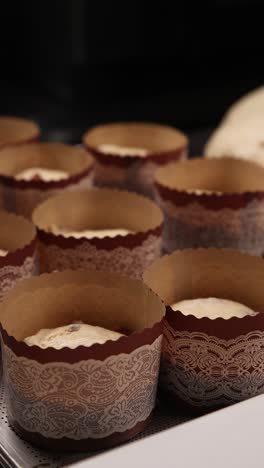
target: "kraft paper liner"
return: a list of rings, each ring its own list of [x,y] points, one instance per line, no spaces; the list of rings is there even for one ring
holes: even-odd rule
[[[61,270],[67,268],[77,269],[85,267],[99,269],[105,269],[126,274],[130,276],[140,277],[147,266],[154,260],[160,256],[163,216],[158,206],[147,198],[124,191],[105,189],[94,189],[87,191],[79,191],[64,193],[49,199],[35,209],[33,213],[33,221],[38,230],[41,271]],[[87,229],[105,229],[122,228],[133,232],[123,236],[96,238],[88,239],[84,237],[79,239],[57,235],[50,232],[53,225],[75,231]]]
[[[0,166],[0,182],[5,186],[24,190],[29,189],[45,190],[58,189],[62,189],[79,182],[91,173],[93,166],[93,159],[85,150],[72,146],[60,143],[35,143],[37,144],[24,145],[14,148],[7,148],[1,151]],[[67,178],[56,181],[32,180],[28,181],[15,179],[16,174],[30,167],[39,167],[60,170],[70,173]]]
[[[4,211],[0,211],[0,223],[1,227],[0,232],[0,242],[1,248],[8,251],[7,255],[3,257],[0,257],[0,300],[15,284],[19,280],[25,278],[34,274],[37,266],[36,263],[36,239],[37,235],[36,230],[33,224],[23,218]]]
[[[148,230],[147,232],[130,233],[126,235],[119,235],[112,237],[107,236],[103,238],[96,238],[86,239],[85,237],[77,239],[73,237],[67,237],[67,238],[62,235],[57,235],[50,233],[43,231],[45,230],[38,229],[38,237],[41,242],[47,245],[56,245],[60,246],[65,249],[69,248],[73,248],[80,245],[80,241],[85,242],[88,240],[90,244],[95,246],[104,250],[111,250],[120,246],[124,247],[128,249],[132,249],[137,246],[140,245],[151,235],[158,237],[161,237],[162,227],[161,225],[156,228]]]
[[[10,146],[34,142],[38,140],[40,135],[40,129],[38,125],[34,122],[30,120],[22,118],[17,117],[5,116],[0,116],[0,149]]]
[[[189,249],[177,251],[154,262],[144,274],[143,281],[163,299],[167,306],[164,328],[163,350],[161,368],[161,391],[179,406],[187,406],[191,409],[198,412],[208,411],[231,404],[264,392],[264,296],[263,292],[264,270],[263,259],[234,251],[222,249]],[[207,318],[198,319],[192,315],[185,316],[179,311],[173,311],[170,305],[185,299],[201,298],[199,297],[216,297],[233,300],[246,305],[260,314],[253,316],[247,316],[240,319],[234,317],[230,319],[218,318],[214,320]]]
[[[183,162],[179,164],[170,164],[156,172],[155,180],[157,199],[165,214],[164,246],[166,250],[170,252],[178,248],[205,247],[237,248],[252,254],[261,255],[264,249],[262,228],[264,219],[264,172],[263,168],[251,162],[226,158],[215,160],[200,159]],[[201,190],[206,189],[214,192],[198,194],[193,192],[197,189]]]
[[[121,443],[133,436],[145,427],[154,409],[159,368],[159,363],[165,306],[158,297],[141,282],[105,272],[83,271],[67,271],[62,273],[55,273],[43,275],[23,281],[12,290],[0,307],[1,330],[3,354],[3,364],[9,421],[26,439],[45,447],[69,450],[96,450]],[[96,324],[111,329],[129,329],[131,334],[101,345],[97,344],[90,347],[79,346],[75,349],[64,348],[60,350],[52,348],[42,349],[37,346],[29,347],[21,340],[42,328],[50,328],[73,322],[77,318],[87,323]],[[64,377],[56,388],[59,376]],[[17,320],[18,312],[21,317],[20,325]],[[45,424],[41,419],[45,411]]]
[[[165,187],[157,183],[156,186],[158,191],[160,195],[163,200],[171,201],[177,204],[177,206],[186,206],[192,203],[197,202],[201,205],[208,209],[219,210],[225,207],[236,210],[242,208],[246,206],[252,201],[257,200],[262,201],[264,198],[264,191],[260,192],[261,191],[247,192],[241,193],[223,194],[219,195],[215,193],[209,194],[202,194],[198,195]]]
[[[191,203],[196,202],[209,209],[217,210],[226,207],[233,209],[238,209],[245,206],[254,199],[263,200],[264,196],[264,169],[260,166],[254,163],[237,159],[225,158],[214,160],[209,160],[201,158],[191,160],[182,161],[180,165],[172,163],[163,168],[159,169],[156,173],[155,180],[156,187],[162,198],[169,200],[180,206],[185,206]],[[204,189],[222,193],[208,193],[198,194],[187,191]]]
[[[139,163],[145,163],[151,161],[156,164],[162,166],[168,163],[173,161],[182,159],[183,154],[186,149],[187,148],[183,147],[178,150],[168,152],[160,153],[150,153],[145,156],[121,156],[117,154],[111,153],[103,153],[103,152],[88,146],[86,146],[89,151],[104,165],[113,165],[119,167],[128,167],[136,162]]]
[[[95,127],[87,131],[83,137],[83,143],[88,149],[101,159],[103,163],[108,163],[120,165],[130,165],[133,159],[139,160],[143,163],[148,160],[152,160],[158,164],[163,164],[174,158],[177,159],[181,156],[182,151],[187,149],[188,143],[187,137],[183,133],[176,129],[168,126],[141,122],[131,122],[129,123],[121,123],[107,124]],[[144,157],[134,156],[124,156],[108,154],[101,152],[97,147],[105,143],[129,147],[144,148],[150,152]]]

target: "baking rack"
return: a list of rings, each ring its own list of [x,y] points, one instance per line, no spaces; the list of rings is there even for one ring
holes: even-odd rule
[[[0,467],[7,468],[57,468],[69,465],[87,458],[95,457],[99,452],[79,453],[72,453],[50,452],[45,450],[41,450],[34,446],[22,440],[14,431],[8,422],[6,412],[5,398],[3,385],[0,386]],[[184,413],[180,414],[173,411],[166,404],[159,402],[155,411],[152,422],[146,430],[133,439],[133,441],[142,439],[156,433],[190,420],[191,416]]]

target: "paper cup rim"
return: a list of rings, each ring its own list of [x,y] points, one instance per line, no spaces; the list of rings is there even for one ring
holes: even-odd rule
[[[180,310],[174,311],[170,306],[166,306],[166,313],[165,320],[180,332],[197,332],[204,333],[211,336],[226,340],[236,339],[239,336],[246,335],[251,332],[259,330],[264,331],[264,313],[260,312],[253,316],[248,315],[242,318],[234,317],[227,319],[220,317],[213,319],[206,317],[198,318],[192,314],[184,315]]]
[[[54,154],[58,153],[58,146],[63,150],[63,146],[67,150],[71,149],[73,153],[80,154],[85,158],[85,167],[75,172],[69,173],[68,177],[57,181],[31,180],[17,180],[14,175],[7,175],[0,172],[0,181],[3,185],[23,190],[32,189],[42,190],[42,191],[54,189],[60,189],[79,182],[86,176],[90,174],[93,169],[93,165],[94,161],[92,155],[82,148],[78,148],[73,145],[63,143],[43,142],[38,142],[34,144],[36,151],[40,148],[44,148],[46,146],[51,148],[54,147]],[[18,148],[9,146],[1,151],[12,151],[16,153],[23,150],[27,147],[32,151],[33,143],[29,144],[25,143]],[[65,158],[69,158],[68,154]],[[62,160],[63,156],[61,156]]]
[[[219,165],[229,162],[235,166],[240,167],[256,168],[264,173],[263,169],[253,162],[247,161],[241,159],[229,157],[213,159],[206,159],[201,157],[185,161],[181,161],[179,167],[178,163],[172,162],[164,167],[157,170],[154,177],[154,184],[156,190],[162,199],[170,201],[178,206],[184,206],[195,203],[209,209],[220,209],[226,207],[233,209],[238,209],[243,207],[254,200],[260,200],[264,199],[264,182],[263,189],[258,188],[250,190],[220,190],[216,188],[214,190],[210,188],[211,193],[206,192],[197,194],[194,190],[204,190],[197,187],[187,188],[180,188],[173,184],[165,181],[167,172],[179,171],[182,166],[191,168],[196,165],[204,165],[216,170]]]
[[[70,248],[80,244],[86,242],[101,248],[109,249],[124,245],[132,246],[137,245],[142,242],[151,235],[159,235],[161,234],[164,218],[163,214],[158,205],[153,201],[143,195],[123,190],[106,188],[93,188],[89,190],[85,189],[76,191],[73,193],[61,193],[44,201],[35,208],[32,215],[32,220],[37,228],[38,234],[41,240],[48,244],[59,244],[66,248]],[[55,234],[40,226],[39,221],[36,219],[39,215],[41,208],[65,197],[69,198],[74,197],[78,194],[82,194],[89,197],[90,194],[106,194],[104,195],[113,194],[117,199],[125,194],[125,196],[148,204],[155,210],[159,219],[159,223],[153,226],[123,235],[118,235],[114,237],[108,236],[101,238],[94,236],[93,238],[89,239],[84,236],[77,238],[73,236],[68,236],[66,237],[61,234]]]
[[[157,293],[166,304],[166,312],[165,320],[167,321],[180,331],[194,331],[206,333],[211,336],[215,336],[219,338],[230,339],[246,334],[255,330],[264,330],[264,305],[262,310],[251,309],[258,314],[253,316],[247,315],[241,318],[237,317],[226,318],[220,317],[213,319],[206,317],[199,318],[192,314],[185,315],[179,310],[173,310],[170,304],[167,305],[165,300]],[[148,275],[158,269],[160,265],[171,260],[171,265],[176,264],[178,254],[183,256],[192,252],[196,253],[207,254],[222,253],[220,254],[242,257],[256,261],[260,265],[263,261],[263,279],[264,277],[264,260],[256,256],[230,249],[221,249],[213,248],[188,248],[180,250],[176,250],[170,254],[165,255],[156,260],[147,268],[143,274],[143,281],[150,288],[156,292],[152,285]],[[212,295],[209,297],[218,297]],[[233,297],[231,300],[235,300]]]
[[[24,356],[28,358],[42,363],[57,362],[65,362],[72,364],[85,360],[93,359],[95,360],[104,361],[110,356],[118,355],[123,353],[128,354],[143,345],[153,343],[158,336],[162,335],[164,318],[157,322],[151,327],[147,327],[142,329],[120,337],[116,340],[110,340],[110,339],[103,343],[96,343],[90,346],[80,345],[75,348],[65,347],[58,349],[51,346],[46,348],[42,348],[37,345],[28,346],[25,342],[18,340],[7,332],[0,322],[0,333],[2,336],[3,342],[10,348],[15,351],[16,355],[20,356]],[[80,357],[74,357],[78,354]]]
[[[148,122],[131,121],[129,122],[120,122],[108,123],[95,126],[87,130],[82,137],[83,144],[88,150],[104,164],[113,164],[119,166],[126,166],[136,162],[141,163],[152,161],[162,165],[167,163],[171,160],[179,159],[182,153],[188,146],[188,137],[180,130],[172,126]],[[90,143],[91,136],[103,130],[115,131],[119,128],[124,130],[131,128],[135,132],[138,127],[141,131],[144,127],[149,130],[157,130],[161,132],[170,132],[171,136],[174,132],[174,139],[179,141],[171,145],[171,148],[153,150],[149,150],[147,154],[143,157],[137,155],[127,156],[120,156],[119,154],[111,153],[107,153],[99,150],[97,145],[91,142]]]
[[[59,234],[58,235],[48,232],[43,229],[37,228],[38,238],[46,244],[51,245],[55,244],[60,246],[66,249],[69,248],[73,248],[84,243],[88,243],[98,248],[105,250],[111,250],[117,247],[130,247],[132,248],[140,244],[145,241],[148,237],[152,235],[157,236],[161,235],[162,228],[162,224],[156,228],[151,229],[144,231],[139,231],[122,235],[117,235],[113,237],[109,236],[105,236],[101,238],[95,236],[92,238],[87,238],[83,236],[78,238],[71,236],[64,237],[63,235]]]
[[[166,309],[165,305],[161,298],[145,284],[141,281],[136,279],[132,279],[116,273],[110,273],[107,271],[87,271],[95,277],[100,278],[115,277],[128,283],[138,284],[142,290],[148,291],[160,307],[160,319],[151,325],[133,331],[128,335],[124,335],[115,340],[108,340],[104,343],[96,343],[90,346],[86,346],[82,345],[75,348],[65,347],[58,349],[52,347],[42,348],[36,345],[30,346],[23,341],[17,339],[7,331],[0,317],[0,332],[4,343],[18,355],[36,360],[41,363],[58,362],[67,362],[71,364],[85,360],[92,359],[102,361],[113,355],[118,355],[124,353],[128,354],[139,347],[145,344],[153,343],[158,336],[162,335],[163,331],[163,325]],[[19,304],[19,298],[27,296],[27,299],[43,287],[44,290],[48,292],[55,289],[60,289],[69,285],[73,285],[73,279],[69,279],[61,285],[53,286],[49,285],[41,286],[42,280],[48,279],[53,275],[61,276],[70,275],[73,277],[86,272],[86,269],[72,270],[68,269],[61,272],[45,273],[35,277],[31,277],[23,280],[12,289],[4,298],[0,308],[5,306],[5,304]],[[114,290],[119,289],[118,285],[114,288],[105,283],[102,289]],[[25,283],[35,289],[22,291]]]

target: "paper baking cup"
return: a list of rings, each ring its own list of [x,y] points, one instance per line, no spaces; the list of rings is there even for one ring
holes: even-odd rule
[[[0,211],[0,248],[9,252],[6,256],[0,258],[0,302],[6,293],[20,280],[31,276],[35,274],[37,270],[36,245],[36,230],[33,225],[33,224],[21,217],[8,213],[4,211]]]
[[[96,160],[95,169],[95,183],[99,186],[105,186],[125,189],[138,192],[149,196],[153,196],[153,181],[154,173],[157,168],[171,161],[177,161],[186,157],[188,149],[188,141],[186,136],[178,130],[170,127],[156,124],[138,123],[119,123],[99,126],[87,131],[83,138],[83,142],[87,149],[94,155]],[[133,156],[121,156],[117,154],[106,154],[100,151],[98,147],[103,144],[110,144],[129,147],[146,149],[149,153],[146,157]]]
[[[229,250],[206,249],[188,250],[189,249],[175,252],[156,261],[144,274],[144,282],[162,298],[167,305],[164,333],[160,383],[163,391],[173,401],[181,406],[185,405],[197,411],[214,409],[240,401],[264,392],[264,294],[263,290],[264,278],[264,260],[257,257]],[[185,299],[193,299],[203,297],[215,297],[237,301],[260,313],[255,316],[228,319],[218,318],[214,320],[207,318],[199,319],[192,315],[185,316],[179,311],[173,311],[169,305]]]
[[[33,121],[21,118],[16,117],[4,116],[0,116],[0,149],[5,148],[3,147],[33,142],[38,140],[40,135],[40,130],[37,124]]]
[[[154,260],[160,256],[163,216],[161,211],[157,205],[145,197],[127,192],[108,189],[93,189],[88,191],[80,191],[64,193],[49,199],[35,209],[33,213],[33,222],[38,228],[40,267],[42,272],[49,272],[56,270],[86,268],[116,272],[133,277],[140,278],[143,272]],[[53,225],[69,230],[76,231],[87,229],[107,229],[122,228],[133,232],[123,236],[88,239],[84,237],[79,239],[72,237],[67,238],[60,235],[55,235],[50,231]]]
[[[27,217],[31,217],[32,210],[41,202],[49,197],[63,190],[74,190],[83,187],[89,187],[92,182],[92,175],[93,159],[85,150],[72,146],[59,143],[37,143],[39,144],[22,145],[18,147],[8,148],[1,151],[0,164],[0,188],[2,192],[2,198],[3,206],[8,210]],[[52,181],[34,180],[28,181],[15,179],[15,175],[28,168],[39,167],[65,171],[70,174],[68,178],[57,181]]]
[[[160,169],[156,174],[157,200],[165,214],[164,246],[166,251],[170,252],[176,249],[199,247],[212,247],[238,249],[253,254],[262,255],[264,251],[264,169],[254,163],[228,158],[216,160],[199,159],[183,162],[179,164],[170,164],[165,168]],[[214,192],[198,194],[194,191],[204,189]]]
[[[43,447],[70,450],[95,450],[118,444],[129,439],[145,428],[149,421],[155,405],[160,359],[162,336],[162,321],[166,308],[158,297],[139,281],[128,279],[115,274],[90,271],[54,273],[21,282],[0,306],[4,378],[9,423],[26,439]],[[90,347],[80,346],[75,349],[63,348],[59,350],[52,348],[42,349],[37,346],[29,346],[22,341],[42,328],[52,328],[68,324],[77,320],[115,330],[127,330],[128,334],[115,341],[108,341],[104,344],[96,344]],[[18,321],[17,316],[24,318]]]

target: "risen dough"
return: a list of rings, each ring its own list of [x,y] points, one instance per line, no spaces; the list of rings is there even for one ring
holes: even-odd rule
[[[56,235],[62,235],[65,237],[69,237],[80,238],[84,237],[88,239],[91,239],[95,237],[97,238],[112,237],[112,238],[118,235],[124,236],[132,232],[128,230],[116,228],[117,229],[90,229],[79,231],[70,231],[66,229],[61,228],[55,225],[52,225],[49,231]]]
[[[16,175],[15,178],[18,180],[23,180],[28,181],[36,179],[40,179],[40,180],[48,182],[51,181],[57,181],[68,178],[68,173],[64,171],[44,168],[37,167],[33,167],[24,170]]]
[[[248,315],[254,316],[258,314],[252,310],[244,305],[240,303],[225,299],[221,299],[213,297],[203,298],[185,300],[176,303],[170,306],[174,311],[180,310],[183,315],[192,315],[199,318],[207,317],[211,319],[215,319],[221,317],[225,319],[229,319],[233,317],[243,318]]]
[[[96,343],[102,344],[109,340],[114,341],[124,335],[104,328],[81,323],[74,323],[67,325],[52,329],[42,329],[34,335],[24,339],[25,343],[30,346],[36,345],[43,349],[45,348],[52,347],[56,349],[60,349],[66,347],[73,349],[77,348],[79,346],[90,346]]]
[[[112,154],[122,156],[137,156],[144,157],[148,154],[148,150],[142,148],[134,147],[127,147],[118,145],[110,144],[103,144],[99,146],[98,145],[98,150],[106,154]]]

